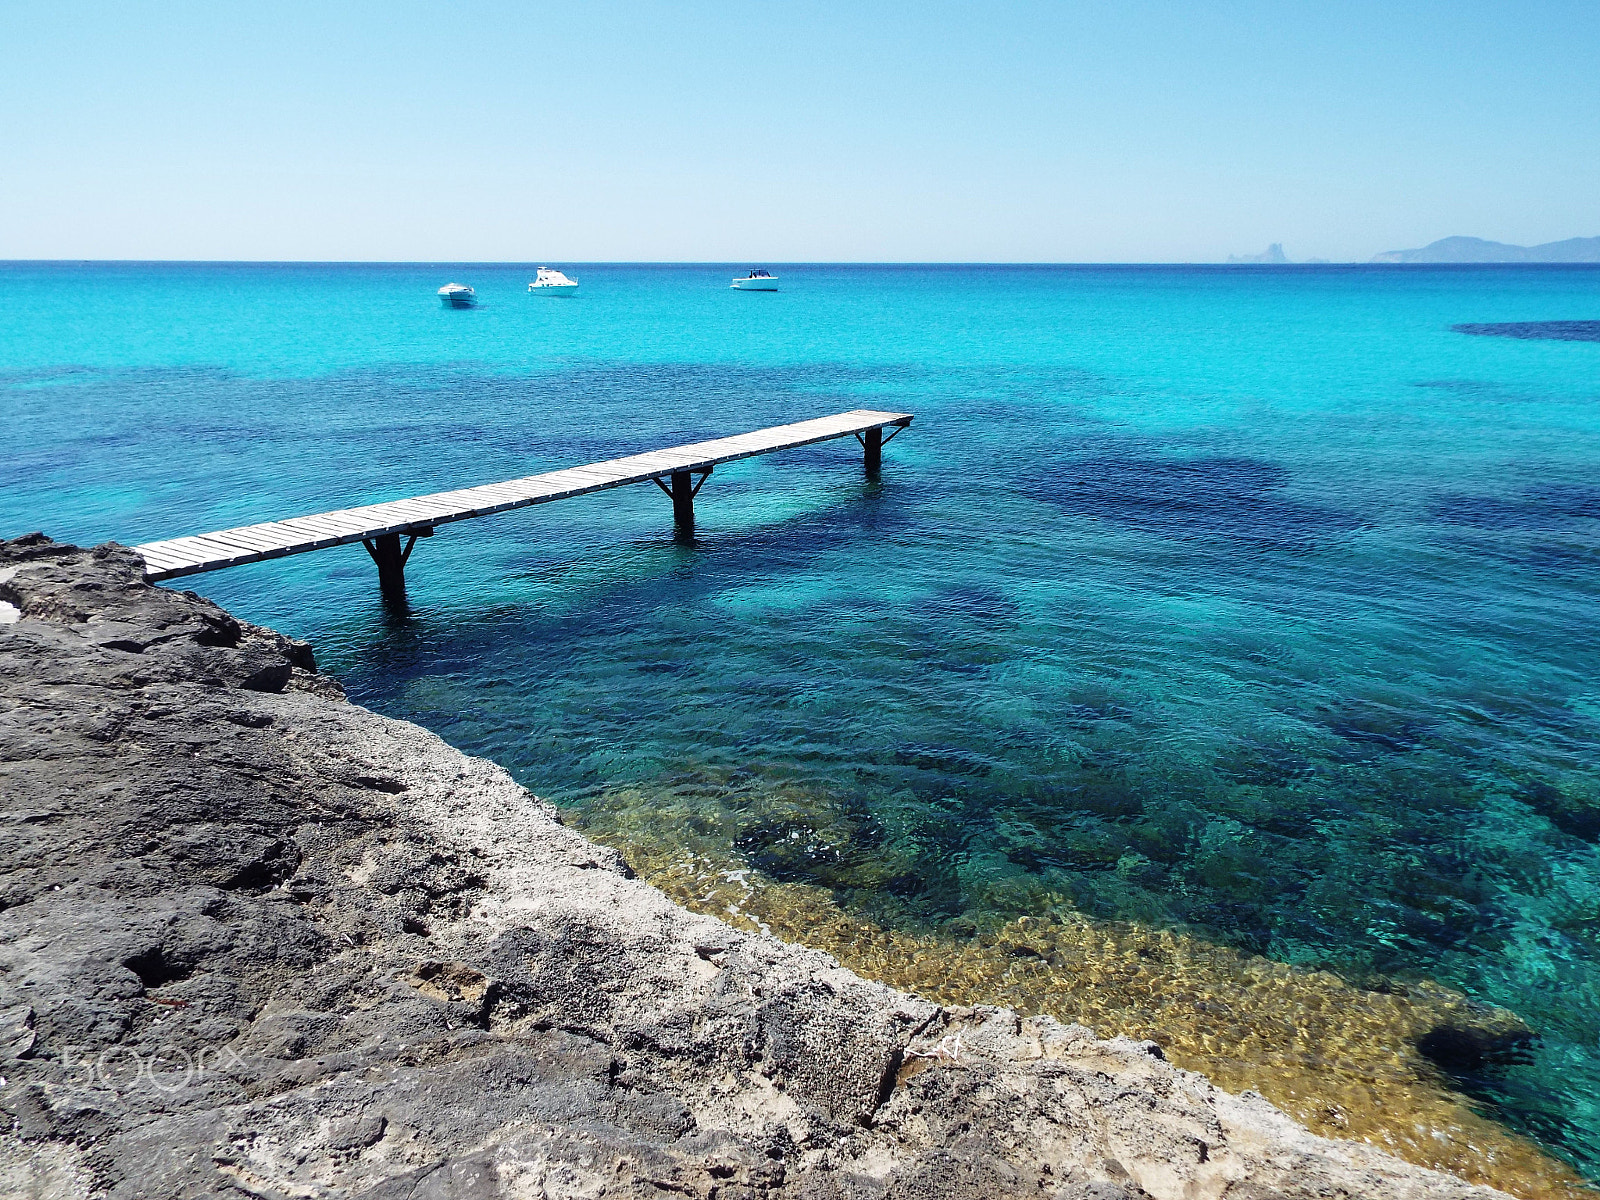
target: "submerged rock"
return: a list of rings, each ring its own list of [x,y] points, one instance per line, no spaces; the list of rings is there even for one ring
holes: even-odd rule
[[[943,1008],[859,979],[826,956],[680,909],[489,763],[462,755],[425,730],[353,707],[315,668],[308,647],[234,619],[198,596],[145,586],[138,556],[114,545],[84,551],[36,536],[0,544],[0,598],[18,617],[0,626],[0,823],[0,1194],[26,1196],[488,1197],[492,1196],[899,1197],[1485,1197],[1501,1195],[1388,1157],[1371,1146],[1317,1139],[1256,1096],[1232,1097],[1132,1041],[993,1008]]]

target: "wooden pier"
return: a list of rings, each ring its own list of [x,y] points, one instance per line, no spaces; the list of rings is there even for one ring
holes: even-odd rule
[[[486,485],[142,544],[134,547],[146,562],[146,580],[156,582],[361,541],[377,566],[381,590],[388,596],[404,595],[404,567],[418,538],[430,536],[438,525],[651,480],[671,498],[675,527],[686,532],[694,526],[693,500],[715,465],[853,435],[863,446],[865,471],[874,476],[880,469],[882,446],[911,424],[912,414],[856,410],[825,417]]]

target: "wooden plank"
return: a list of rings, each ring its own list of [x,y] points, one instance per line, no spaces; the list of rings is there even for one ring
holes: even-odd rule
[[[235,555],[246,555],[258,553],[257,548],[232,540],[225,531],[194,536],[188,540],[196,549],[216,553],[223,553]]]
[[[147,552],[141,551],[148,565],[162,571],[187,565],[187,560],[167,553]]]
[[[165,540],[159,543],[153,543],[134,547],[140,554],[148,558],[153,557],[172,560],[183,558],[182,548],[170,540]]]
[[[460,489],[452,492],[431,494],[418,499],[429,504],[438,506],[446,512],[457,512],[470,506],[471,494],[475,489]]]
[[[182,556],[181,549],[176,542],[170,539],[144,544],[134,547],[139,553],[148,559],[153,556],[167,558],[178,558]]]
[[[588,485],[590,481],[574,468],[537,477],[537,491],[532,494],[554,498],[570,494]]]
[[[217,556],[217,550],[193,538],[185,538],[181,544],[174,545],[167,553],[167,557],[176,558],[185,565],[207,561]]]
[[[396,521],[416,521],[430,517],[438,511],[435,507],[413,499],[390,502],[382,506],[383,512],[370,514],[379,517],[385,516]]]
[[[531,489],[537,491],[542,485],[545,475],[535,475],[521,478],[503,483],[495,486],[495,490],[501,490],[513,494],[527,494]]]
[[[595,488],[609,488],[628,481],[626,475],[614,474],[608,470],[591,470],[587,467],[577,467],[562,473],[586,490],[595,490]]]
[[[491,489],[477,489],[469,499],[471,505],[476,508],[521,502],[529,498],[529,490],[524,487],[499,487]]]
[[[525,490],[513,484],[499,484],[470,489],[467,495],[470,501],[478,503],[493,503],[501,500],[518,498]]]
[[[353,520],[343,512],[296,518],[285,523],[289,528],[303,531],[314,538],[340,540],[346,537],[357,536],[368,527],[358,519]]]
[[[396,508],[412,523],[430,523],[448,514],[451,510],[445,506],[429,504],[418,501],[405,501],[397,504]]]
[[[410,521],[420,519],[426,514],[430,514],[441,510],[441,506],[437,506],[426,503],[419,499],[408,499],[389,502],[360,512],[361,516],[373,519],[375,524],[378,520],[395,521]]]
[[[635,456],[624,461],[632,474],[646,478],[672,470],[680,460],[674,455],[659,452],[654,454]]]
[[[447,500],[440,500],[441,505],[450,505],[457,509],[498,502],[509,499],[514,499],[521,495],[523,489],[509,484],[500,484],[467,489]]]
[[[249,553],[236,549],[226,548],[219,545],[203,543],[197,541],[194,550],[181,565],[188,567],[202,566],[208,569],[216,569],[224,566],[241,565],[253,556]]]
[[[353,530],[371,529],[374,524],[367,516],[367,510],[379,506],[361,506],[359,507],[342,509],[318,514],[311,514],[309,517],[323,521],[329,525],[343,527]],[[303,520],[308,518],[298,518]]]
[[[374,529],[413,519],[399,509],[398,502],[387,502],[382,504],[347,510],[344,515],[364,529]]]
[[[347,522],[338,522],[333,514],[298,517],[282,522],[285,531],[303,539],[307,537],[318,538],[336,537],[353,527]]]
[[[339,514],[339,521],[346,522],[352,531],[365,533],[383,530],[411,519],[394,510],[391,504],[384,504],[344,510]]]
[[[226,530],[215,533],[204,535],[206,538],[246,549],[252,552],[260,552],[274,547],[275,543],[240,530]]]
[[[199,536],[195,541],[199,547],[207,550],[214,555],[239,559],[254,558],[261,553],[260,549],[233,540],[221,534]]]
[[[214,540],[222,540],[259,552],[282,548],[285,539],[279,537],[272,537],[255,532],[249,527],[241,527],[204,536]]]
[[[288,528],[282,522],[266,522],[244,527],[244,531],[284,544],[292,544],[298,536],[294,531]]]

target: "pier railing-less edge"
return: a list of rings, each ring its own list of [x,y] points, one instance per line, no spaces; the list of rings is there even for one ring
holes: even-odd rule
[[[499,483],[142,544],[133,548],[145,558],[147,582],[156,582],[360,541],[376,563],[382,593],[395,597],[404,595],[404,567],[418,539],[432,535],[437,525],[650,480],[671,498],[675,526],[686,533],[694,527],[694,499],[717,464],[853,435],[862,444],[865,470],[872,477],[881,469],[882,447],[913,421],[913,414],[855,410],[714,440],[663,449]]]

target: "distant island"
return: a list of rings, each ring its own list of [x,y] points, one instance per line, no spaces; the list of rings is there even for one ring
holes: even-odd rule
[[[1579,237],[1531,246],[1507,244],[1474,237],[1454,236],[1441,239],[1421,248],[1390,251],[1378,254],[1368,261],[1375,263],[1409,263],[1432,264],[1465,263],[1600,263],[1600,237]],[[1291,265],[1294,261],[1286,256],[1282,243],[1271,243],[1264,252],[1256,254],[1230,255],[1225,262],[1231,265]],[[1327,259],[1313,258],[1303,261],[1307,264],[1323,264]]]
[[[1271,243],[1263,253],[1252,255],[1230,255],[1226,261],[1233,265],[1289,265],[1292,261],[1285,255],[1282,243]],[[1318,258],[1304,260],[1310,264],[1324,264],[1329,260]]]
[[[1226,261],[1230,264],[1255,264],[1278,265],[1287,264],[1289,261],[1285,255],[1281,243],[1272,243],[1264,253],[1253,255],[1230,255]]]
[[[1532,246],[1511,245],[1473,237],[1456,236],[1444,238],[1419,249],[1390,251],[1377,255],[1369,261],[1376,263],[1600,263],[1600,237],[1574,238]],[[1265,258],[1239,261],[1273,261]]]

